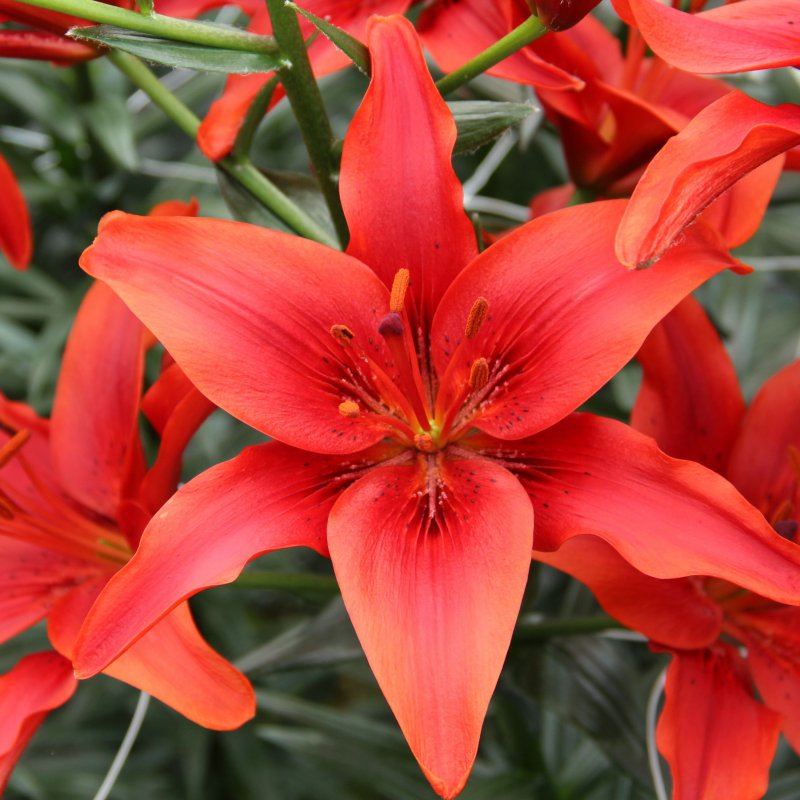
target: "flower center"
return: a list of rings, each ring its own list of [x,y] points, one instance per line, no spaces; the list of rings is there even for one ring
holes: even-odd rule
[[[87,562],[87,573],[96,574],[98,565],[115,570],[130,559],[131,551],[126,539],[116,528],[88,516],[77,508],[56,488],[52,486],[27,458],[23,450],[31,435],[29,430],[21,430],[0,420],[0,429],[11,436],[0,448],[0,535],[17,539],[31,545],[58,552]],[[16,474],[8,472],[16,468]]]
[[[438,377],[433,370],[429,338],[421,328],[413,335],[408,307],[410,278],[408,269],[399,269],[391,286],[388,312],[381,320],[376,329],[391,357],[382,367],[369,351],[378,349],[370,338],[370,348],[365,348],[349,327],[343,324],[332,325],[330,334],[343,349],[346,377],[339,382],[344,392],[337,409],[343,416],[386,425],[388,436],[422,453],[431,454],[441,450],[465,431],[471,418],[495,384],[489,362],[484,356],[473,357],[474,340],[488,317],[488,301],[481,296],[476,299],[467,316],[463,336],[457,343],[444,375]]]

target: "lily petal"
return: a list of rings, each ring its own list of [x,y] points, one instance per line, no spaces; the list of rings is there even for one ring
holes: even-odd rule
[[[44,719],[48,712],[64,704],[73,694],[77,686],[70,662],[55,652],[40,652],[23,657],[11,671],[0,677],[0,794],[2,794],[12,770],[28,742]]]
[[[652,640],[674,648],[689,649],[706,647],[716,640],[722,629],[722,611],[703,591],[693,578],[658,579],[650,577],[635,569],[608,544],[595,536],[577,536],[568,540],[555,552],[534,551],[534,558],[568,573],[588,586],[604,610],[627,627],[640,632]]]
[[[655,0],[625,0],[638,28],[653,51],[668,62],[686,71],[711,74],[730,73],[777,67],[800,65],[800,16],[795,0],[742,0],[695,14],[688,14]]]
[[[180,477],[184,450],[191,438],[200,426],[217,407],[197,390],[177,364],[172,363],[162,374],[149,390],[142,401],[142,410],[157,430],[161,438],[156,461],[144,477],[140,489],[140,499],[144,506],[152,512],[158,510],[176,490]]]
[[[764,703],[770,708],[780,713],[783,718],[782,730],[795,751],[800,750],[800,718],[797,702],[800,692],[800,608],[774,608],[768,610],[745,613],[736,616],[736,621],[744,626],[736,628],[747,648],[749,668]]]
[[[650,334],[637,355],[637,359],[643,368],[643,380],[631,417],[631,426],[654,438],[662,450],[673,457],[696,461],[723,475],[745,410],[743,399],[734,367],[716,331],[699,303],[692,298],[686,298]]]
[[[736,264],[718,242],[688,235],[679,247],[651,270],[631,273],[619,264],[613,252],[613,234],[625,206],[623,201],[606,201],[564,209],[529,222],[484,251],[452,284],[436,313],[431,337],[434,365],[442,376],[452,356],[462,360],[454,366],[453,386],[466,384],[473,358],[485,357],[499,384],[473,423],[480,429],[504,439],[517,439],[533,434],[557,422],[591,396],[632,357],[654,325],[700,283],[717,272]],[[488,300],[488,316],[478,335],[455,355],[471,305],[479,295]]]
[[[114,519],[124,490],[139,457],[138,411],[143,376],[145,335],[143,326],[107,286],[97,282],[90,289],[81,305],[66,346],[54,402],[51,424],[51,445],[54,465],[62,488],[86,507],[110,519]]]
[[[327,555],[326,534],[327,516],[339,492],[359,474],[359,470],[382,458],[381,448],[343,459],[304,452],[275,442],[248,448],[235,458],[206,471],[179,490],[151,521],[132,560],[112,578],[89,614],[76,646],[75,661],[78,677],[88,677],[102,670],[180,602],[204,588],[234,581],[249,560],[272,550],[303,545]]]
[[[32,236],[30,218],[25,200],[20,190],[15,177],[4,158],[0,155],[0,251],[5,254],[12,266],[21,270],[27,268],[32,252]]]
[[[414,28],[404,17],[373,18],[367,29],[372,62],[372,81],[347,133],[343,152],[340,184],[342,203],[352,236],[347,252],[370,266],[389,287],[399,268],[410,270],[411,292],[417,307],[411,310],[426,331],[436,305],[454,276],[478,253],[473,226],[463,210],[462,187],[453,170],[450,160],[456,137],[456,124],[430,77]],[[387,119],[404,121],[402,125],[386,124]]]
[[[352,366],[330,332],[332,325],[347,325],[355,335],[355,346],[370,349],[370,355],[383,366],[392,360],[377,330],[388,309],[388,291],[373,273],[357,260],[311,241],[246,224],[212,219],[137,217],[116,212],[105,216],[95,243],[82,255],[81,267],[110,284],[169,351],[190,379],[209,399],[251,426],[290,444],[318,452],[356,452],[384,438],[385,428],[342,416],[337,407],[348,396],[341,386]]]
[[[672,771],[674,800],[758,800],[766,792],[769,767],[776,748],[781,718],[753,698],[741,658],[732,646],[720,643],[713,648],[700,651],[675,653],[667,673],[665,706],[657,728],[657,742]]]
[[[60,65],[66,65],[85,61],[100,56],[98,49],[82,42],[69,39],[65,36],[44,31],[26,30],[15,30],[0,30],[0,57],[7,58],[20,58],[51,61]]]
[[[487,461],[442,459],[437,465],[419,463],[374,469],[342,494],[332,510],[328,530],[330,552],[346,606],[370,664],[414,754],[437,793],[452,799],[462,788],[475,758],[481,726],[507,650],[529,571],[533,521],[531,504],[517,480],[507,471]],[[439,481],[438,498],[423,495]],[[437,515],[430,522],[429,502]]]
[[[679,238],[687,227],[710,203],[744,175],[800,142],[800,107],[790,104],[773,107],[762,104],[735,90],[705,108],[678,134],[667,142],[650,163],[636,188],[617,232],[615,248],[619,259],[630,268],[641,268],[661,257]]]
[[[764,383],[748,409],[729,462],[728,477],[747,498],[768,516],[785,500],[792,500],[800,482],[800,463],[794,463],[800,447],[800,418],[797,411],[800,400],[800,359],[785,367]],[[795,460],[792,456],[790,448],[794,448]]]
[[[218,730],[229,730],[240,726],[254,716],[255,700],[253,690],[247,678],[207,644],[196,628],[187,603],[181,603],[155,625],[118,659],[105,669],[104,673],[152,695],[199,725]],[[80,628],[94,602],[105,584],[105,579],[83,583],[63,597],[48,618],[48,631],[52,644],[63,655],[71,659]]]
[[[657,578],[679,578],[697,574],[718,577],[781,602],[800,605],[800,548],[778,535],[758,512],[724,478],[697,463],[672,459],[660,451],[652,440],[621,423],[589,414],[573,414],[561,423],[525,441],[505,442],[477,436],[471,444],[485,454],[504,459],[524,484],[533,499],[537,521],[536,549],[551,552],[576,535],[598,536],[620,553],[635,569]]]

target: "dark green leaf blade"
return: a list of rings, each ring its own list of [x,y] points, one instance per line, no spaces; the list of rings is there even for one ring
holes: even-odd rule
[[[285,58],[268,54],[217,48],[157,38],[108,25],[72,28],[67,34],[72,38],[86,40],[128,53],[150,62],[166,65],[170,67],[237,74],[263,73],[278,69],[289,64]]]
[[[483,101],[452,101],[447,104],[454,117],[457,126],[458,136],[454,151],[455,155],[473,152],[483,146],[492,142],[508,129],[521,122],[536,110],[530,103]]]

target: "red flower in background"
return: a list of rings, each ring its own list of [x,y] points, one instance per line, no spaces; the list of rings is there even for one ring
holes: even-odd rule
[[[208,159],[217,161],[229,155],[251,104],[260,90],[275,74],[270,72],[250,75],[232,75],[228,78],[222,96],[212,104],[198,131],[198,146]],[[410,5],[410,0],[302,0],[302,8],[330,22],[361,41],[365,38],[367,20],[374,14],[403,14]],[[318,34],[308,49],[310,63],[315,74],[318,78],[352,65],[351,60],[325,36]],[[248,31],[259,34],[270,34],[272,30],[269,15],[262,3],[253,15]],[[304,16],[297,15],[303,36],[307,39],[317,30]],[[285,95],[280,84],[272,95],[270,106],[274,106]]]
[[[614,7],[627,24],[638,27],[649,47],[660,57],[683,70],[709,74],[732,73],[769,68],[800,65],[800,3],[796,0],[741,0],[702,11],[708,0],[692,0],[688,13],[658,0],[613,0]]]
[[[632,268],[646,266],[660,257],[698,217],[721,233],[729,247],[737,246],[753,235],[768,204],[774,184],[784,163],[784,153],[800,143],[800,106],[789,104],[771,107],[738,92],[731,92],[705,108],[676,136],[666,143],[648,165],[634,191],[617,234],[616,251],[621,261]]]
[[[109,288],[96,283],[83,301],[67,344],[50,423],[38,417],[29,407],[0,397],[1,450],[0,485],[0,640],[5,641],[46,617],[51,642],[60,655],[42,654],[25,659],[0,682],[0,777],[8,773],[46,711],[67,700],[74,688],[69,661],[79,629],[95,598],[115,572],[130,559],[144,525],[176,488],[182,452],[189,438],[213,407],[188,382],[175,364],[168,365],[144,398],[140,397],[144,354],[150,336]],[[222,729],[238,727],[254,714],[254,695],[246,678],[206,644],[195,627],[187,605],[182,603],[104,672],[152,694],[201,725]],[[162,437],[158,459],[146,470],[137,426],[141,410]],[[185,205],[167,204],[154,212],[188,213]],[[41,684],[40,691],[21,690],[32,682]]]
[[[160,338],[196,385],[223,408],[279,441],[255,447],[193,479],[153,518],[132,561],[110,582],[87,619],[75,657],[81,675],[91,675],[133,644],[177,604],[200,589],[234,580],[248,560],[273,549],[303,545],[331,557],[345,602],[374,673],[420,764],[438,793],[451,798],[463,787],[475,756],[480,728],[511,637],[529,568],[535,506],[537,543],[548,550],[587,527],[657,574],[748,574],[753,587],[784,600],[800,600],[796,554],[727,483],[709,471],[665,459],[650,440],[619,424],[588,417],[564,418],[628,361],[656,321],[694,286],[735,262],[703,234],[688,236],[650,271],[628,272],[614,259],[611,239],[624,205],[612,202],[565,210],[523,227],[479,256],[450,160],[456,132],[452,118],[431,81],[414,30],[404,18],[374,19],[368,29],[374,78],[345,138],[340,190],[352,237],[347,255],[301,239],[243,224],[207,219],[149,219],[111,213],[81,263],[86,270],[108,282]],[[705,548],[688,533],[696,523],[724,539],[724,547]],[[652,541],[641,541],[644,520],[662,519]]]
[[[42,652],[29,655],[21,659],[13,669],[0,677],[0,796],[2,794],[12,771],[27,744],[45,718],[48,712],[62,705],[70,699],[77,686],[77,681],[74,677],[71,661],[54,652]]]
[[[25,269],[28,265],[32,252],[32,236],[30,219],[26,203],[15,177],[5,159],[0,154],[0,250],[16,269]]]
[[[720,579],[689,578],[659,581],[635,571],[607,546],[588,537],[578,537],[556,554],[541,554],[543,559],[587,583],[607,611],[628,626],[646,634],[657,647],[672,653],[666,684],[666,704],[657,729],[659,748],[671,766],[676,798],[701,797],[708,800],[752,800],[763,795],[780,728],[796,750],[800,750],[800,609],[779,604]],[[734,370],[719,337],[698,303],[688,298],[653,331],[638,355],[644,370],[643,384],[632,415],[632,425],[655,438],[662,449],[671,456],[694,460],[726,476],[783,536],[797,540],[800,499],[800,360],[790,364],[767,382],[746,410]],[[709,531],[697,528],[697,535],[715,542]],[[747,647],[745,657],[731,642]],[[757,687],[762,703],[754,699],[753,684]]]

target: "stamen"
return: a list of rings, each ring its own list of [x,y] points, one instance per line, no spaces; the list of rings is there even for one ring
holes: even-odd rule
[[[388,336],[402,336],[404,329],[403,323],[399,313],[392,311],[385,316],[378,326],[378,332],[385,338]]]
[[[476,360],[471,367],[468,382],[471,389],[476,390],[482,389],[487,383],[489,378],[489,367],[487,359],[482,357]]]
[[[350,346],[355,338],[354,333],[346,325],[336,324],[330,328],[330,333],[339,344],[343,346]]]
[[[346,417],[352,418],[356,418],[360,416],[360,408],[358,404],[351,400],[346,400],[339,404],[338,409],[340,414]]]
[[[406,292],[408,288],[410,280],[410,274],[408,269],[403,268],[397,271],[394,277],[391,291],[389,307],[391,312],[398,314],[402,312],[404,308]]]
[[[478,297],[473,304],[468,316],[465,328],[465,335],[467,339],[472,339],[479,331],[486,319],[488,312],[488,301],[482,297]]]
[[[789,499],[785,499],[778,507],[773,514],[772,517],[773,524],[778,521],[792,519],[794,514],[794,504]]]
[[[426,433],[415,434],[414,440],[414,444],[417,449],[423,452],[430,453],[434,452],[436,450],[436,446],[431,435]]]
[[[16,454],[27,441],[30,437],[30,430],[24,429],[16,432],[0,449],[0,468],[4,467]]]

